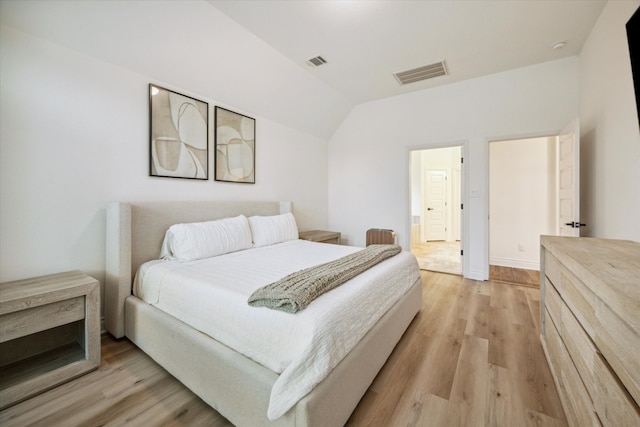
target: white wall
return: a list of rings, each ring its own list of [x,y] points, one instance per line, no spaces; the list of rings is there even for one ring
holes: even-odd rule
[[[539,266],[540,249],[539,236],[543,234],[555,234],[555,222],[553,218],[555,191],[549,191],[555,182],[553,171],[557,170],[554,162],[549,162],[551,154],[555,149],[554,138],[537,138],[521,140],[490,142],[490,264],[501,266],[538,270]]]
[[[581,221],[589,226],[582,231],[583,235],[605,238],[626,239],[640,242],[640,147],[640,132],[634,97],[633,85],[625,27],[626,22],[640,5],[640,1],[609,1],[597,21],[580,54],[580,114],[582,146],[581,150]]]
[[[254,114],[327,140],[354,103],[341,94],[292,61],[224,14],[206,0],[130,0],[124,1],[28,0],[2,0],[0,4],[0,24],[47,40],[75,51],[160,81],[171,82],[194,93]]]
[[[0,282],[79,268],[102,281],[104,277],[105,205],[115,200],[292,200],[300,229],[322,228],[327,226],[327,141],[262,118],[260,111],[243,111],[186,89],[189,80],[158,81],[154,75],[143,75],[85,55],[33,36],[2,26],[0,30],[0,215]],[[256,118],[256,185],[149,177],[148,104],[148,85],[150,81],[209,102],[210,115],[217,104]]]
[[[341,232],[349,244],[364,245],[366,229],[373,227],[393,228],[397,233],[399,243],[408,250],[410,242],[409,148],[419,146],[433,146],[465,142],[463,174],[463,235],[465,276],[478,279],[488,279],[488,140],[549,135],[557,133],[578,114],[578,58],[572,57],[360,105],[352,110],[329,142],[329,228]]]

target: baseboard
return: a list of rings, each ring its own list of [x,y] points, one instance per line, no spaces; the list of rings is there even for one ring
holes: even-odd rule
[[[530,270],[539,270],[540,266],[539,262],[535,262],[519,260],[514,259],[504,258],[490,257],[490,265],[505,267],[509,267]]]

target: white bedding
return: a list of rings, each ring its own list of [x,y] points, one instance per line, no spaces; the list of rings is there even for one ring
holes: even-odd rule
[[[265,308],[250,307],[246,300],[254,290],[277,280],[294,271],[332,260],[356,251],[360,248],[293,240],[273,245],[245,250],[200,260],[180,263],[172,261],[156,260],[146,263],[141,267],[134,284],[134,294],[140,298],[279,374],[271,393],[268,414],[269,419],[275,420],[290,409],[330,372],[380,318],[411,286],[419,277],[419,269],[415,257],[405,251],[377,265],[346,283],[321,296],[300,312],[292,314]]]

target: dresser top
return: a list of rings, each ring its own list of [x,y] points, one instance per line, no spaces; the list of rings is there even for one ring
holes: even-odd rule
[[[633,317],[637,323],[640,311],[640,243],[631,241],[576,237],[541,236],[541,245],[556,258],[572,273],[603,301],[622,316],[626,313]]]
[[[541,236],[541,243],[548,251],[565,264],[575,264],[578,269],[590,274],[601,280],[631,285],[640,285],[640,243],[626,240],[616,240],[582,237]]]

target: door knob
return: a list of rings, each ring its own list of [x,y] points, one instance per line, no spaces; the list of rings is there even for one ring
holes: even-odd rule
[[[582,223],[576,222],[569,222],[571,223],[566,223],[564,224],[573,228],[577,228],[584,227],[587,225]]]
[[[429,211],[433,210],[435,209],[430,207],[426,209]]]

